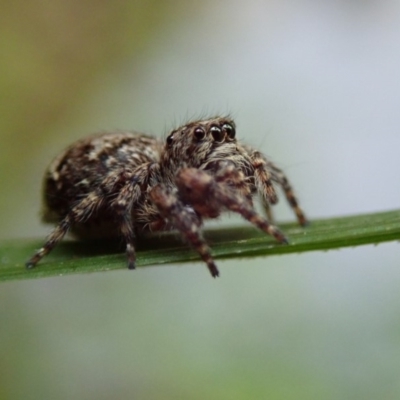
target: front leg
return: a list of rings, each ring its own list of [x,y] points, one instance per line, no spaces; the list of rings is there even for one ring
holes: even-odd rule
[[[157,185],[151,190],[150,195],[151,201],[155,204],[163,218],[169,221],[172,226],[180,232],[183,237],[199,254],[202,259],[207,265],[212,276],[215,277],[219,276],[219,272],[215,263],[211,255],[210,249],[201,234],[201,221],[193,210],[181,202],[175,194],[161,185]]]
[[[278,183],[282,188],[289,204],[295,213],[300,225],[306,226],[308,222],[303,211],[300,207],[291,185],[288,179],[281,169],[271,162],[267,160],[263,154],[249,147],[245,147],[245,149],[249,155],[254,169],[254,174],[257,188],[259,193],[261,194],[263,205],[269,219],[271,220],[272,214],[270,208],[270,204],[275,204],[278,200],[273,186],[272,181]]]
[[[256,186],[258,191],[261,195],[264,204],[275,204],[278,202],[278,198],[272,182],[272,178],[270,173],[267,167],[267,162],[263,155],[258,151],[253,150],[250,154],[250,157],[252,165],[254,169],[254,174]]]
[[[267,166],[271,174],[272,180],[280,184],[284,192],[286,198],[289,204],[294,211],[301,226],[308,226],[308,221],[303,211],[299,205],[297,198],[294,193],[293,189],[287,177],[282,170],[277,167],[276,165],[271,162],[268,162]]]
[[[207,172],[192,168],[183,168],[177,173],[176,182],[180,196],[183,200],[189,204],[201,215],[205,214],[208,216],[213,214],[217,215],[225,209],[236,212],[263,231],[272,236],[280,242],[284,243],[288,242],[285,236],[274,226],[269,223],[268,220],[259,215],[254,209],[251,202],[239,192],[223,181],[218,181]],[[232,180],[228,176],[237,177],[238,171],[230,164],[219,176],[224,176],[228,182]]]

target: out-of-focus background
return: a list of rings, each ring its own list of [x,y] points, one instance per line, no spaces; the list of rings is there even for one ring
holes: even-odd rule
[[[400,88],[400,3],[396,1],[235,1],[171,2],[155,1],[29,1],[1,2],[0,25],[0,182],[0,239],[45,236],[50,229],[39,222],[41,176],[50,159],[72,141],[94,131],[127,128],[164,136],[169,129],[194,116],[229,112],[236,120],[239,138],[261,149],[288,173],[310,218],[318,218],[399,208]],[[212,280],[203,264],[162,267],[7,283],[0,284],[0,399],[206,399],[400,399],[400,246],[396,243],[330,252],[220,262],[221,279]],[[294,219],[286,204],[277,206],[277,220]]]

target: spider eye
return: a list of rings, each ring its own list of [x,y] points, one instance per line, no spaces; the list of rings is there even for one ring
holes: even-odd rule
[[[172,134],[168,136],[166,140],[166,143],[169,145],[171,145],[173,141],[173,134]]]
[[[210,131],[215,141],[220,142],[222,142],[224,138],[224,134],[221,129],[217,126],[212,126],[210,129]]]
[[[235,129],[232,125],[228,124],[224,124],[222,128],[227,134],[230,139],[234,139],[236,134]]]
[[[200,127],[199,127],[194,130],[194,135],[197,140],[201,140],[205,137],[206,133],[204,129]]]

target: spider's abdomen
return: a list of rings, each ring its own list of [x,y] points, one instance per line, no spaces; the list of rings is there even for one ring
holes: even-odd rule
[[[115,133],[108,133],[92,136],[81,140],[75,143],[53,160],[45,174],[43,195],[44,204],[43,221],[52,222],[64,217],[76,203],[97,187],[109,176],[117,175],[118,171],[127,170],[131,171],[143,164],[159,161],[159,156],[162,143],[156,138],[139,133],[127,132],[119,132]]]

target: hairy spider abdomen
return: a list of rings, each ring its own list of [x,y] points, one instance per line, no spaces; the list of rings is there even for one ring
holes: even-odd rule
[[[49,166],[45,174],[43,193],[44,199],[43,221],[48,222],[53,222],[65,216],[70,211],[71,206],[89,194],[95,188],[100,186],[106,177],[114,177],[114,191],[118,190],[118,183],[121,187],[124,182],[124,171],[133,171],[138,167],[150,163],[157,163],[159,160],[162,143],[159,139],[139,133],[129,132],[118,132],[116,133],[107,133],[91,136],[76,142],[57,157]]]

